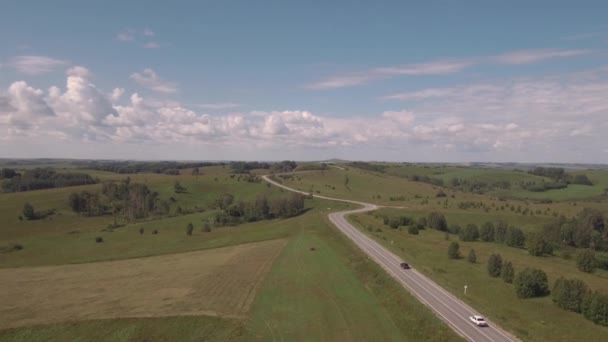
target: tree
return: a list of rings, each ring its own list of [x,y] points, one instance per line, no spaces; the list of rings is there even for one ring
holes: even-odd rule
[[[471,263],[476,263],[477,257],[476,259],[476,254],[474,250],[475,249],[471,249],[467,257],[467,261]]]
[[[419,219],[418,217],[417,224],[419,229],[424,229],[428,224],[427,219],[424,217],[420,217]]]
[[[580,313],[582,310],[584,298],[588,295],[589,289],[583,281],[576,279],[567,279],[560,277],[555,282],[551,293],[553,302],[561,308],[563,309]]]
[[[409,226],[408,227],[408,233],[413,235],[417,235],[419,234],[419,230],[417,226],[418,225],[411,225]]]
[[[203,226],[203,232],[211,232],[211,227],[209,223],[207,222],[205,222]]]
[[[508,223],[504,221],[499,221],[496,226],[495,229],[495,242],[501,243],[505,243],[506,241],[506,235],[508,228]]]
[[[524,298],[540,297],[548,295],[550,291],[549,290],[547,277],[544,271],[537,269],[526,268],[520,272],[515,276],[514,283],[516,294],[519,298],[526,299]]]
[[[594,251],[587,249],[577,254],[576,260],[578,269],[584,272],[589,273],[593,273],[597,265]]]
[[[510,261],[506,261],[502,266],[500,275],[504,282],[508,283],[512,283],[513,282],[514,274],[514,269],[511,262]]]
[[[479,231],[477,225],[473,224],[469,224],[463,229],[465,230],[461,230],[459,236],[462,241],[476,241],[479,237]]]
[[[587,295],[583,303],[583,315],[589,320],[597,324],[608,326],[608,295],[597,293],[599,292],[594,292],[594,293]]]
[[[448,227],[446,219],[444,215],[440,213],[436,212],[431,212],[428,216],[427,222],[429,227],[440,231],[447,231],[447,227]]]
[[[585,185],[589,185],[589,186],[593,185],[593,184],[585,174],[579,174],[575,175],[572,181],[573,184]]]
[[[197,176],[200,174],[199,168],[198,167],[194,167],[196,168],[193,168],[192,173],[192,175]]]
[[[494,225],[490,222],[487,222],[482,225],[480,232],[480,240],[486,242],[493,242],[495,239],[495,229]]]
[[[187,235],[190,236],[191,236],[194,228],[192,223],[189,223],[187,227]]]
[[[521,229],[511,226],[506,231],[505,239],[505,243],[509,246],[514,247],[523,247],[525,244],[525,237],[523,232]]]
[[[489,256],[487,267],[489,275],[493,277],[497,277],[500,276],[502,267],[502,258],[500,254],[493,254]]]
[[[139,230],[140,235],[143,235],[144,233],[144,228],[142,227],[140,227]]]
[[[181,185],[179,181],[176,180],[174,184],[174,192],[177,193],[184,193],[188,190],[186,188]]]
[[[24,205],[22,212],[24,218],[25,218],[28,220],[32,220],[36,219],[36,214],[33,206],[28,202],[27,201]]]
[[[344,185],[347,189],[348,187],[349,181],[349,177],[346,175],[345,174],[344,181]]]
[[[451,259],[457,259],[460,257],[459,248],[459,244],[456,242],[451,242],[448,249],[448,257]]]
[[[526,239],[526,243],[529,254],[535,256],[541,256],[545,254],[552,254],[553,250],[552,246],[545,240],[544,236],[540,233],[530,233]]]

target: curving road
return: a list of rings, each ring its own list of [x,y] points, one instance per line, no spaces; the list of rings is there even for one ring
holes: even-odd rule
[[[488,320],[489,327],[480,328],[470,322],[468,317],[479,313],[469,306],[414,269],[404,270],[399,266],[403,260],[381,245],[354,227],[345,219],[346,215],[374,210],[379,207],[372,204],[317,195],[313,196],[322,199],[352,203],[362,205],[360,209],[337,212],[329,214],[330,221],[343,233],[348,237],[371,258],[375,261],[419,300],[428,307],[440,318],[445,322],[456,332],[469,341],[488,341],[492,342],[513,341],[518,340]],[[290,191],[308,195],[308,193],[290,188],[272,180],[266,176],[261,176],[264,180],[274,185]]]

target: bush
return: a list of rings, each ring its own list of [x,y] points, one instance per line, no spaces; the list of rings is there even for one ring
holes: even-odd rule
[[[504,282],[508,283],[512,283],[513,282],[514,274],[514,269],[511,262],[509,261],[508,261],[502,264],[504,265],[502,266],[500,275]]]
[[[459,248],[459,244],[456,242],[451,242],[448,249],[448,257],[451,259],[457,259],[460,257]]]
[[[587,295],[583,303],[583,315],[588,319],[592,321],[597,324],[608,326],[608,295],[597,293],[599,292],[594,292],[594,293]]]
[[[206,222],[203,227],[203,232],[211,232],[211,228],[210,224]]]
[[[476,263],[476,254],[474,250],[475,249],[471,249],[467,257],[467,261],[471,263]]]
[[[424,217],[420,217],[417,221],[417,223],[420,229],[424,229],[426,226],[427,228],[427,219]],[[421,226],[422,228],[420,228]]]
[[[96,237],[95,240],[96,243],[100,243],[104,242],[103,238],[101,237]]]
[[[577,256],[576,260],[578,269],[582,271],[587,273],[591,273],[595,271],[596,265],[595,253],[588,249],[577,254]]]
[[[419,230],[417,225],[410,225],[412,226],[408,226],[408,233],[413,235],[417,235],[419,234]]]
[[[496,277],[500,276],[502,268],[502,258],[500,254],[491,254],[488,260],[487,268],[489,275],[493,277]]]
[[[588,287],[583,281],[576,279],[567,279],[560,277],[555,282],[552,291],[552,301],[561,308],[569,311],[573,311],[578,313],[582,312],[583,302],[589,291]]]
[[[440,213],[436,212],[431,212],[428,216],[428,221],[427,219],[428,225],[429,227],[440,231],[447,231],[447,227],[448,227],[446,219],[444,215]]]
[[[139,231],[140,235],[143,235],[144,233],[144,228],[142,227],[138,229],[140,230]]]
[[[545,272],[543,270],[527,268],[517,274],[514,280],[515,290],[518,297],[523,299],[528,298],[545,296],[549,294],[548,280]]]
[[[505,243],[506,241],[506,234],[508,229],[508,225],[507,222],[503,221],[499,221],[496,226],[495,228],[495,232],[494,236],[495,238],[495,242],[500,243]]]
[[[23,207],[22,213],[24,218],[28,220],[32,220],[36,219],[36,216],[34,208],[30,203],[25,203]]]
[[[465,230],[461,230],[459,236],[462,241],[476,241],[479,237],[479,231],[477,225],[473,224],[469,224],[463,229]]]
[[[158,230],[154,229],[156,230],[153,230],[152,234],[154,235],[158,234]]]
[[[448,229],[449,233],[454,234],[459,234],[461,227],[460,226],[456,224],[453,224],[448,227]]]
[[[191,236],[194,228],[192,223],[189,223],[187,226],[187,235],[190,236]]]

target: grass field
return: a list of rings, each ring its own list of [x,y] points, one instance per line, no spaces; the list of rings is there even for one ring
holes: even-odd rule
[[[285,239],[260,242],[194,252],[108,262],[0,270],[0,300],[3,304],[0,310],[0,329],[78,320],[86,320],[131,317],[151,317],[205,315],[239,318],[246,316],[258,285],[285,244]]]
[[[596,325],[585,319],[582,315],[564,311],[552,303],[550,297],[523,300],[517,299],[512,285],[505,283],[499,278],[492,278],[487,274],[486,265],[489,254],[500,253],[503,259],[513,263],[516,272],[526,267],[543,269],[549,277],[550,287],[558,276],[581,279],[592,289],[608,293],[608,271],[599,271],[594,274],[589,274],[578,271],[573,260],[566,260],[559,257],[532,257],[525,250],[494,243],[474,242],[459,242],[461,254],[465,257],[471,248],[475,250],[477,257],[477,263],[471,264],[464,259],[452,260],[447,257],[448,244],[458,238],[452,235],[449,242],[443,233],[428,229],[422,231],[417,236],[408,234],[405,230],[391,229],[383,225],[382,221],[373,215],[360,214],[349,219],[362,231],[371,236],[438,283],[508,330],[527,341],[604,341],[608,333],[608,328]],[[463,294],[463,285],[468,285],[468,295]],[[367,230],[368,225],[373,228],[373,234]],[[383,232],[375,232],[375,228],[381,228]],[[402,210],[404,214],[409,214],[406,210]]]

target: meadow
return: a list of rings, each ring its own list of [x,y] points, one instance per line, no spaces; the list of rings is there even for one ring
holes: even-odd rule
[[[225,227],[212,227],[211,232],[202,231],[203,224],[217,212],[208,206],[221,194],[229,192],[237,198],[252,199],[262,193],[270,197],[284,195],[283,191],[264,183],[246,182],[222,167],[200,168],[203,175],[193,176],[190,169],[177,176],[145,174],[123,175],[91,171],[98,178],[119,180],[129,176],[133,182],[144,182],[163,197],[171,196],[192,213],[130,222],[120,228],[107,229],[113,217],[85,217],[72,212],[65,199],[72,191],[93,190],[100,185],[52,189],[0,195],[0,214],[7,223],[0,228],[0,244],[21,243],[24,249],[0,254],[0,276],[3,280],[1,301],[9,303],[0,317],[0,341],[84,340],[88,341],[175,340],[315,340],[328,341],[341,340],[364,341],[374,337],[389,341],[453,341],[461,339],[333,228],[326,218],[329,212],[351,208],[347,204],[317,200],[306,200],[307,211],[295,217],[262,221]],[[45,220],[20,221],[17,217],[25,201],[32,203],[37,210],[53,208],[58,212]],[[172,190],[177,179],[188,191],[177,194]],[[186,225],[191,222],[196,226],[191,236],[186,234]],[[103,243],[95,243],[95,237],[103,237]]]

